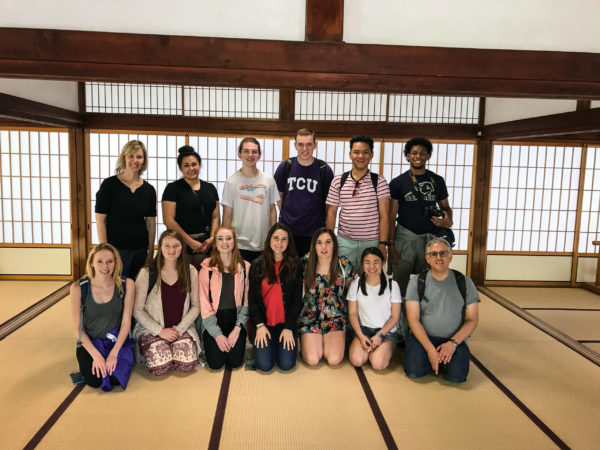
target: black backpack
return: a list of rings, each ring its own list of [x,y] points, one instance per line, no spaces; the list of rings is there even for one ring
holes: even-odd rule
[[[371,180],[375,191],[376,196],[377,194],[378,180],[378,174],[371,172],[370,173]],[[350,174],[350,171],[346,172],[344,172],[341,177],[340,184],[340,193],[343,186],[348,178]]]
[[[324,160],[316,159],[319,167],[319,172],[322,186],[323,204],[324,206],[330,187],[330,183],[327,179],[327,164]],[[282,207],[285,200],[287,193],[287,183],[292,166],[295,161],[298,157],[291,157],[285,161],[283,169],[283,185],[286,187],[282,193],[281,203]]]
[[[456,270],[451,269],[454,274],[456,283],[459,290],[463,298],[463,308],[462,312],[464,321],[466,305],[466,280],[464,275],[460,272]],[[423,300],[424,296],[426,280],[427,273],[429,272],[429,268],[418,274],[417,290],[418,290],[419,303]]]

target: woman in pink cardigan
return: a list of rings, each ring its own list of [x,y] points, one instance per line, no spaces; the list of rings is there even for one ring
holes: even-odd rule
[[[208,366],[215,371],[224,366],[231,369],[241,366],[243,362],[247,332],[245,328],[248,317],[248,284],[247,275],[249,268],[249,263],[242,260],[233,228],[226,226],[220,226],[216,231],[211,257],[203,261],[199,275],[199,292],[201,311],[204,349]]]

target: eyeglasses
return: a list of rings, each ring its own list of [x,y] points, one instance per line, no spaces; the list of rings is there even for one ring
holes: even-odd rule
[[[352,197],[353,197],[357,196],[359,192],[358,191],[360,181],[356,181],[353,193],[352,192]]]
[[[428,256],[435,258],[439,257],[444,258],[448,257],[450,255],[450,251],[432,251],[425,254]]]

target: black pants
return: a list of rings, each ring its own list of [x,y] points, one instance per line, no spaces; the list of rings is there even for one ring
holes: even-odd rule
[[[228,352],[224,352],[220,350],[214,338],[205,330],[203,334],[203,340],[207,363],[212,370],[217,370],[225,366],[230,369],[236,368],[242,366],[245,350],[246,337],[247,335],[246,330],[242,327],[237,341],[234,347]],[[236,325],[237,313],[235,309],[227,309],[225,310],[218,310],[216,314],[217,318],[217,322],[226,338]]]
[[[82,346],[76,348],[76,355],[79,365],[79,369],[84,378],[87,385],[94,388],[98,388],[101,386],[102,380],[100,377],[98,377],[92,373],[92,369],[93,359],[86,349]],[[114,376],[110,376],[110,380],[112,385],[118,385],[119,383]]]
[[[135,280],[136,277],[139,271],[143,266],[145,262],[148,250],[146,246],[145,248],[133,249],[117,249],[121,258],[123,266],[122,271],[122,276]]]
[[[298,257],[301,258],[310,251],[310,247],[312,236],[299,236],[293,235],[294,242],[296,249]]]
[[[239,250],[243,260],[247,261],[247,262],[251,263],[257,258],[261,255],[262,251],[254,251],[241,249]]]

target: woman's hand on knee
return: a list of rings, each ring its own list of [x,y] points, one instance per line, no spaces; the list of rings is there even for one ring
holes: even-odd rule
[[[227,338],[222,334],[215,338],[217,345],[222,352],[229,352],[231,348],[231,347]]]
[[[283,346],[284,350],[292,351],[295,346],[295,342],[294,338],[293,333],[291,330],[287,329],[283,329],[280,335],[279,340],[280,343],[283,342]]]
[[[265,348],[268,346],[268,342],[271,338],[270,332],[264,324],[261,326],[257,326],[255,339],[254,344],[257,348]]]
[[[363,334],[359,335],[361,336],[357,336],[357,340],[358,339],[362,349],[367,352],[370,352],[372,349],[372,343],[370,338]]]
[[[230,348],[233,348],[236,344],[240,334],[241,330],[241,325],[236,325],[230,333],[228,337],[227,338]]]
[[[93,357],[92,368],[92,374],[93,374],[99,378],[103,378],[103,377],[107,376],[107,372],[106,363],[105,359],[99,354],[97,356]]]
[[[109,376],[112,375],[116,368],[118,356],[114,351],[111,351],[107,358],[106,359],[105,363],[106,371]]]
[[[173,342],[179,338],[179,333],[173,328],[164,328],[159,332],[159,337],[169,342]]]

